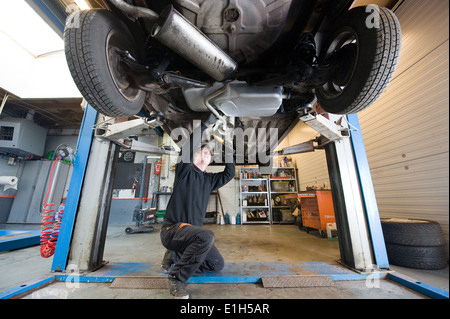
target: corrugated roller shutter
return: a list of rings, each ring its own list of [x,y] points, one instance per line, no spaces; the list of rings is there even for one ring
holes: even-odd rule
[[[321,187],[325,186],[325,188],[329,189],[330,185],[328,172],[325,151],[323,150],[316,150],[315,152],[296,155],[295,154],[296,166],[298,168],[299,182],[299,190],[306,190],[306,186],[317,186]]]
[[[403,34],[403,45],[398,69],[386,91],[378,101],[368,109],[359,114],[360,123],[369,162],[380,213],[382,217],[412,218],[433,220],[440,223],[448,243],[449,235],[449,31],[449,1],[437,1],[405,0],[395,12],[399,18]]]

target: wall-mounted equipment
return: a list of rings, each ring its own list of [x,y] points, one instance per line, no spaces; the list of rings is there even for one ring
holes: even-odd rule
[[[11,154],[24,157],[29,156],[43,156],[47,133],[47,129],[40,127],[32,121],[24,118],[7,118],[0,120],[0,152]]]

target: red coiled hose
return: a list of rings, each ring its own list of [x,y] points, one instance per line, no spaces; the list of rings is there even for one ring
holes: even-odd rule
[[[55,233],[56,227],[53,226],[54,215],[53,217],[54,210],[50,208],[53,207],[55,203],[47,203],[46,201],[51,187],[54,167],[60,158],[61,160],[61,156],[55,159],[51,168],[48,187],[46,195],[43,200],[43,210],[41,230],[40,248],[41,256],[44,258],[49,258],[54,254],[56,246],[56,242],[58,233]],[[58,217],[60,223],[56,222],[58,231],[59,233],[59,228],[61,219],[62,218]]]

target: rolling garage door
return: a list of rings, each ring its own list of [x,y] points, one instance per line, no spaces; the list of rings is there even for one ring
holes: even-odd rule
[[[439,1],[405,0],[395,11],[401,23],[403,35],[403,44],[399,65],[392,81],[386,91],[374,105],[359,114],[360,123],[369,162],[381,218],[395,217],[433,220],[440,223],[445,235],[448,249],[449,229],[448,221],[449,193],[449,12],[449,1]]]

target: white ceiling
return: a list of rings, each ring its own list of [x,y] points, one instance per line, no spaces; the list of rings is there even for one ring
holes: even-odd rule
[[[70,75],[64,55],[64,43],[60,36],[23,0],[0,0],[0,48],[0,71],[0,87],[21,98],[73,98],[81,96]]]

